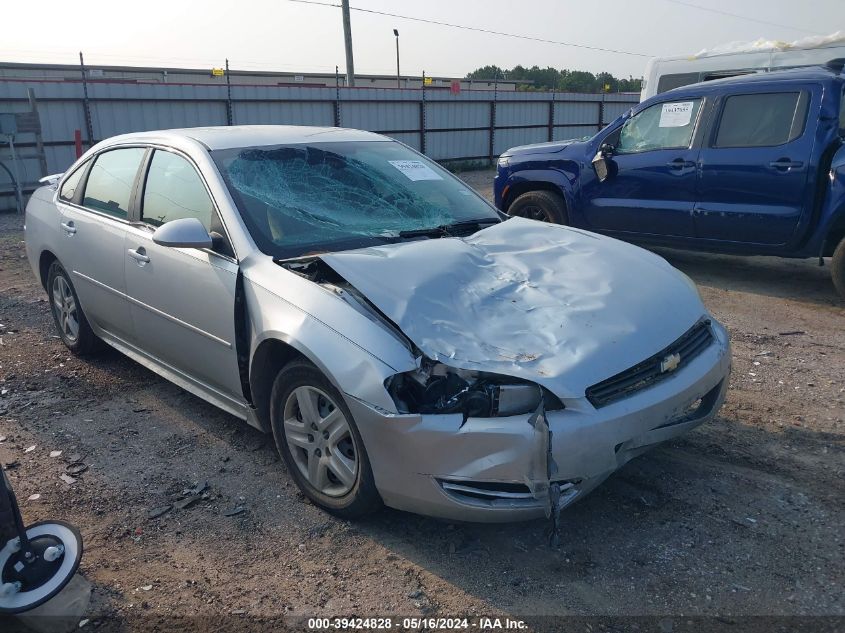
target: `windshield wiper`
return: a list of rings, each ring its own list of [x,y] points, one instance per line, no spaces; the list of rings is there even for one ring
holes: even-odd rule
[[[452,223],[426,228],[401,231],[398,234],[400,238],[407,238],[425,236],[429,236],[440,237],[454,235],[456,231],[469,228],[476,230],[484,225],[496,224],[502,221],[498,218],[479,218],[481,219],[465,220]]]

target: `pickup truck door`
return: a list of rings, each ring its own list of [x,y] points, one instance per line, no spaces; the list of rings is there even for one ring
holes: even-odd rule
[[[776,245],[786,244],[793,235],[804,210],[811,208],[813,197],[811,182],[808,178],[815,134],[815,124],[807,124],[808,112],[818,112],[821,93],[814,85],[776,90],[754,91],[748,90],[722,97],[716,107],[714,124],[703,145],[699,159],[700,167],[699,193],[694,216],[697,237],[705,240]]]
[[[136,221],[127,231],[123,254],[126,272],[126,290],[134,327],[134,346],[188,380],[196,381],[231,405],[242,405],[244,401],[237,358],[235,335],[235,299],[238,265],[227,239],[223,237],[215,249],[176,248],[155,244],[152,239],[155,228],[171,220],[196,216],[210,232],[225,233],[210,193],[195,165],[180,153],[155,148],[142,171]]]
[[[128,213],[133,198],[138,170],[146,150],[139,147],[129,147],[104,151],[96,156],[91,167],[82,166],[62,183],[56,202],[60,215],[59,224],[56,228],[62,236],[57,255],[61,264],[69,274],[87,318],[97,328],[124,339],[131,335],[132,325],[128,304],[125,298],[124,255],[124,239],[128,226]]]
[[[698,149],[694,141],[703,99],[690,98],[657,103],[635,114],[605,140],[615,146],[612,162],[616,172],[603,182],[593,178],[584,182],[582,196],[584,212],[589,228],[602,232],[675,236],[691,238],[695,235],[692,214],[696,199]]]

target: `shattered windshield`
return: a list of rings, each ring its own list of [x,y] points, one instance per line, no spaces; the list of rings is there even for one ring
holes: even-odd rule
[[[263,252],[278,257],[293,257],[313,252],[346,250],[398,239],[402,233],[473,220],[489,221],[498,217],[494,209],[459,180],[432,161],[393,141],[353,141],[242,148],[213,151],[212,155],[256,243]]]

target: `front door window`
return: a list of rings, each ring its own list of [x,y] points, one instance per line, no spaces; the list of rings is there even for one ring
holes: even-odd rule
[[[688,148],[691,142],[701,103],[700,99],[682,100],[655,104],[638,113],[625,122],[620,131],[619,140],[616,147],[616,153],[622,154],[637,153],[663,149]]]

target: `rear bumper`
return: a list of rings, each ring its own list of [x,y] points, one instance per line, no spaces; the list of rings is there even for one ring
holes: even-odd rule
[[[731,363],[728,335],[718,323],[713,322],[714,343],[673,376],[628,398],[597,409],[584,398],[565,401],[566,409],[544,413],[551,434],[539,433],[527,415],[498,418],[470,418],[464,424],[461,415],[390,415],[350,396],[347,400],[364,441],[378,490],[388,507],[454,520],[490,522],[522,520],[544,516],[548,501],[536,494],[538,479],[545,477],[548,443],[558,472],[552,479],[562,484],[563,507],[585,495],[631,459],[662,442],[682,434],[713,418],[724,400]]]

